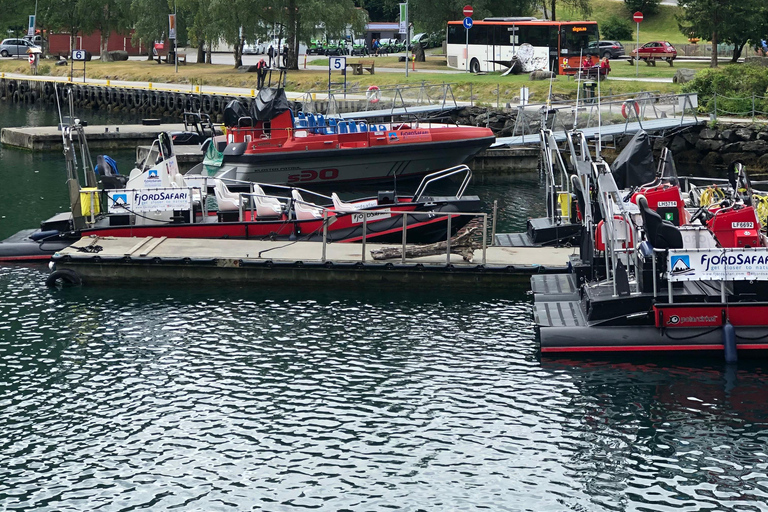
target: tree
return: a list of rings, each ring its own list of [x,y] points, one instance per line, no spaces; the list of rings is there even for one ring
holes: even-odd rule
[[[129,30],[133,23],[131,12],[131,0],[79,0],[77,10],[82,13],[88,13],[87,17],[90,21],[89,28],[100,31],[100,55],[102,60],[106,60],[108,50],[109,38],[112,32],[125,33]]]
[[[642,12],[646,16],[651,16],[658,13],[660,8],[660,0],[624,0],[627,11],[631,14],[638,11]]]
[[[419,31],[432,32],[445,32],[448,20],[459,20],[463,18],[462,9],[468,2],[464,0],[410,0],[409,5],[410,12],[409,17]],[[473,18],[478,19],[494,16],[527,16],[532,15],[539,0],[473,0],[471,3],[474,10]]]
[[[736,62],[746,44],[751,41],[756,42],[765,35],[768,25],[765,14],[768,10],[761,0],[740,0],[736,2],[729,0],[680,0],[679,4],[684,9],[682,15],[678,17],[678,24],[682,32],[690,37],[698,37],[710,41],[712,45],[710,67],[718,67],[717,45],[722,41],[734,45],[734,56],[731,61]]]
[[[147,45],[148,49],[148,58],[152,60],[152,50],[154,41],[164,40],[168,30],[168,14],[173,13],[172,4],[172,0],[132,0],[131,6],[131,10],[137,14],[134,26],[135,31],[132,39],[135,45],[140,41]]]

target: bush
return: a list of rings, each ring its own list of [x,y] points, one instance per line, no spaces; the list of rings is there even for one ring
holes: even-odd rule
[[[51,71],[51,69],[50,65],[46,64],[42,64],[38,66],[38,74],[41,75],[50,75]]]
[[[601,24],[600,29],[601,35],[603,39],[614,40],[632,40],[633,31],[632,27],[628,21],[616,16],[611,16]]]
[[[706,69],[698,72],[693,80],[683,85],[682,91],[699,93],[698,101],[700,109],[705,112],[714,112],[714,94],[717,93],[717,109],[719,114],[745,115],[752,110],[752,97],[755,96],[755,109],[763,111],[768,110],[768,101],[765,96],[768,88],[768,74],[763,66],[750,64],[735,64],[712,69]]]

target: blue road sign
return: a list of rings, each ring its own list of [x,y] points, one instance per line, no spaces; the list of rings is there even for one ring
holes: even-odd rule
[[[465,17],[463,21],[463,24],[464,28],[469,29],[472,27],[473,23],[473,21],[471,17]]]

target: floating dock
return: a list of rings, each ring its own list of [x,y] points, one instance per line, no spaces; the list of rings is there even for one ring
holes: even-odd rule
[[[85,133],[87,137],[89,147],[93,149],[135,149],[138,145],[150,145],[161,132],[180,131],[185,129],[182,123],[172,124],[144,125],[138,124],[90,125],[85,127]],[[0,142],[4,145],[37,151],[62,150],[62,134],[57,126],[42,127],[3,128],[0,132]]]
[[[489,247],[475,250],[473,262],[467,262],[457,254],[377,261],[372,259],[370,251],[399,245],[308,242],[153,238],[95,238],[84,238],[53,256],[54,272],[75,284],[159,284],[200,284],[226,282],[237,285],[264,285],[277,284],[334,286],[367,285],[399,287],[408,286],[502,288],[514,283],[528,283],[532,274],[564,272],[573,249]]]

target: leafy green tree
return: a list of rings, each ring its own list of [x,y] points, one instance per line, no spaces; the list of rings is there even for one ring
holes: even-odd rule
[[[410,20],[419,31],[432,32],[442,32],[446,30],[447,21],[463,19],[462,9],[468,2],[464,0],[409,0],[409,7],[410,11],[409,16]],[[474,11],[473,18],[478,19],[494,16],[527,16],[532,15],[538,0],[474,0],[471,2]]]
[[[134,23],[131,14],[131,0],[79,0],[77,10],[82,13],[88,13],[89,25],[90,30],[100,30],[100,54],[102,59],[106,59],[109,41],[109,38],[112,32],[121,33],[126,33]]]
[[[627,11],[631,14],[638,11],[642,12],[646,16],[651,16],[658,13],[660,8],[660,0],[624,0]]]
[[[744,46],[751,41],[756,42],[763,38],[768,28],[768,9],[762,0],[740,0],[736,2],[729,0],[680,0],[680,5],[683,9],[682,15],[678,16],[678,23],[681,31],[690,37],[697,37],[710,41],[712,45],[710,67],[718,67],[717,45],[722,42],[734,45],[734,55],[731,61],[736,62],[740,56]]]

